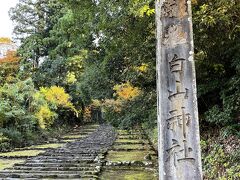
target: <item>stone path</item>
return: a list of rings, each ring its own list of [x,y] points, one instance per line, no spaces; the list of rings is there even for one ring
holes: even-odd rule
[[[6,169],[0,172],[0,178],[5,179],[98,179],[98,175],[100,172],[104,162],[105,155],[108,150],[112,145],[115,140],[116,134],[114,130],[111,126],[103,125],[96,129],[90,126],[86,126],[83,128],[77,129],[68,136],[63,139],[70,141],[65,145],[63,147],[54,149],[50,149],[43,153],[42,153],[35,157],[28,158],[24,163],[20,163],[16,164],[11,168]],[[80,137],[83,135],[87,136],[84,138]],[[72,138],[73,142],[70,142]]]
[[[149,143],[145,134],[139,129],[130,131],[120,130],[116,131],[113,127],[106,125],[87,125],[75,129],[70,133],[48,144],[40,145],[19,149],[11,153],[0,153],[0,160],[8,162],[25,159],[25,161],[19,162],[13,166],[0,171],[0,179],[82,179],[95,180],[93,179],[112,180],[157,180],[157,156],[151,145]]]
[[[101,172],[100,179],[107,180],[158,180],[157,171],[157,155],[153,148],[150,144],[148,140],[146,135],[144,134],[142,130],[137,129],[129,131],[123,130],[117,130],[117,136],[116,140],[111,148],[108,152],[105,159],[105,164]]]

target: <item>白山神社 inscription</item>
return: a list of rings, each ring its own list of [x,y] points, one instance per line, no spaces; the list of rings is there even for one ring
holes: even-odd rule
[[[156,7],[157,39],[157,69],[158,77],[157,81],[158,87],[158,112],[159,146],[159,179],[164,180],[198,180],[202,179],[199,130],[198,117],[196,90],[196,82],[194,60],[193,56],[194,54],[192,24],[191,1],[187,0],[156,0]]]

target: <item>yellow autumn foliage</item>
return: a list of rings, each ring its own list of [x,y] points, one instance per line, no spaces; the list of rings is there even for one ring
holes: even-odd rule
[[[72,105],[72,103],[70,101],[70,95],[66,93],[63,87],[53,86],[49,88],[43,87],[40,88],[40,93],[42,93],[45,97],[45,99],[49,102],[58,106],[67,107],[71,107]]]
[[[134,15],[139,17],[150,16],[154,14],[155,12],[155,8],[150,6],[149,2],[148,1],[136,0],[131,0],[130,3],[130,12],[134,14]]]
[[[145,5],[141,7],[138,11],[138,13],[140,17],[144,17],[145,13],[147,16],[150,16],[155,13],[155,9],[152,8],[151,9],[149,5]]]
[[[75,114],[78,118],[78,115],[81,110],[77,110],[71,102],[70,99],[70,95],[67,93],[65,91],[63,87],[53,86],[49,88],[45,87],[41,87],[40,89],[40,93],[43,94],[43,95],[48,102],[49,103],[54,105],[58,107],[62,107],[71,109]]]
[[[126,82],[128,83],[123,83],[119,85],[115,85],[113,89],[116,93],[114,94],[119,98],[125,100],[132,100],[138,96],[140,95],[141,91],[138,87],[134,87],[129,83],[131,82]]]
[[[141,90],[137,87],[133,87],[130,83],[131,82],[127,82],[125,83],[119,84],[114,86],[113,89],[115,92],[115,94],[113,94],[117,97],[114,99],[106,99],[101,101],[99,100],[92,100],[92,105],[91,103],[90,107],[101,107],[103,112],[105,112],[109,110],[110,109],[117,113],[121,112],[123,109],[124,103],[126,103],[126,101],[130,101],[133,100],[141,94]],[[89,109],[86,109],[85,116],[87,117],[90,113]]]
[[[104,111],[107,107],[108,110],[110,108],[114,110],[114,112],[121,112],[123,104],[123,102],[119,99],[114,100],[116,99],[106,99],[103,104],[103,106],[105,109],[103,109]]]
[[[146,73],[148,71],[149,67],[149,65],[145,63],[142,63],[140,66],[134,67],[134,71],[135,70],[142,73]]]
[[[69,84],[74,84],[77,80],[74,72],[68,72],[66,78],[66,82]]]
[[[90,104],[94,107],[101,107],[102,104],[101,101],[94,99],[93,101],[92,99],[92,104]]]
[[[54,111],[56,111],[58,107],[63,107],[69,109],[74,112],[77,117],[78,117],[79,112],[70,101],[70,94],[66,93],[63,87],[53,86],[49,88],[47,87],[41,87],[39,91],[34,94],[34,101],[38,104],[40,104],[40,106],[36,106],[36,110],[35,117],[37,118],[39,126],[43,129],[50,127],[54,122],[54,121],[57,117],[57,113]]]
[[[38,121],[40,128],[44,129],[51,126],[52,125],[54,121],[57,116],[57,114],[55,112],[51,111],[48,105],[46,104],[42,106],[41,105],[40,109],[35,115],[38,120]]]
[[[11,39],[7,37],[0,37],[0,43],[7,43],[8,44],[12,43]]]
[[[85,120],[90,120],[91,118],[92,111],[91,110],[91,106],[89,106],[84,109],[84,114],[83,115]]]

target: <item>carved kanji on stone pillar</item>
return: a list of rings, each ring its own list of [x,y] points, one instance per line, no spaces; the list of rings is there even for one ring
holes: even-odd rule
[[[158,87],[158,118],[159,140],[159,180],[202,180],[201,160],[198,115],[196,91],[196,82],[194,61],[193,54],[194,56],[191,5],[191,0],[157,0],[156,3],[157,40],[157,69],[158,77],[157,81]]]

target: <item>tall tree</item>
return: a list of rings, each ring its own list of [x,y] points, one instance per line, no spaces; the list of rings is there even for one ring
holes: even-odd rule
[[[62,7],[61,3],[57,0],[20,0],[16,7],[10,9],[9,13],[11,18],[15,24],[14,31],[15,36],[16,34],[16,39],[20,40],[21,45],[19,49],[19,53],[22,58],[25,62],[31,62],[34,68],[38,67],[39,63],[41,57],[47,56],[47,49],[49,48],[49,44],[46,43],[44,39],[49,36],[49,33],[53,26],[57,21],[59,17],[62,13],[61,11]]]
[[[73,14],[72,18],[73,26],[74,33],[71,33],[71,43],[88,51],[88,58],[84,60],[84,71],[79,86],[86,103],[91,102],[91,99],[103,99],[114,98],[114,92],[113,88],[116,84],[120,84],[128,82],[143,89],[146,97],[142,102],[140,101],[134,106],[131,104],[126,105],[128,110],[121,114],[119,117],[123,123],[127,123],[144,121],[144,118],[149,119],[154,112],[155,98],[155,45],[154,8],[153,10],[154,1],[144,1],[146,0],[126,2],[122,0],[118,1],[108,1],[102,0],[100,1],[64,1],[68,6]],[[134,111],[134,107],[143,105],[146,110],[145,117],[140,118],[141,114],[137,109],[135,115],[129,116],[130,110]],[[156,122],[152,115],[150,122]],[[152,125],[153,123],[148,123]]]
[[[201,114],[205,114],[202,118],[203,122],[208,123],[208,125],[223,127],[225,132],[239,133],[239,124],[240,98],[239,99],[240,87],[239,85],[240,81],[240,53],[239,49],[240,45],[240,14],[239,10],[240,6],[240,1],[236,0],[227,1],[221,0],[200,0],[195,1],[193,14],[194,26],[196,57],[198,90],[199,102]]]

